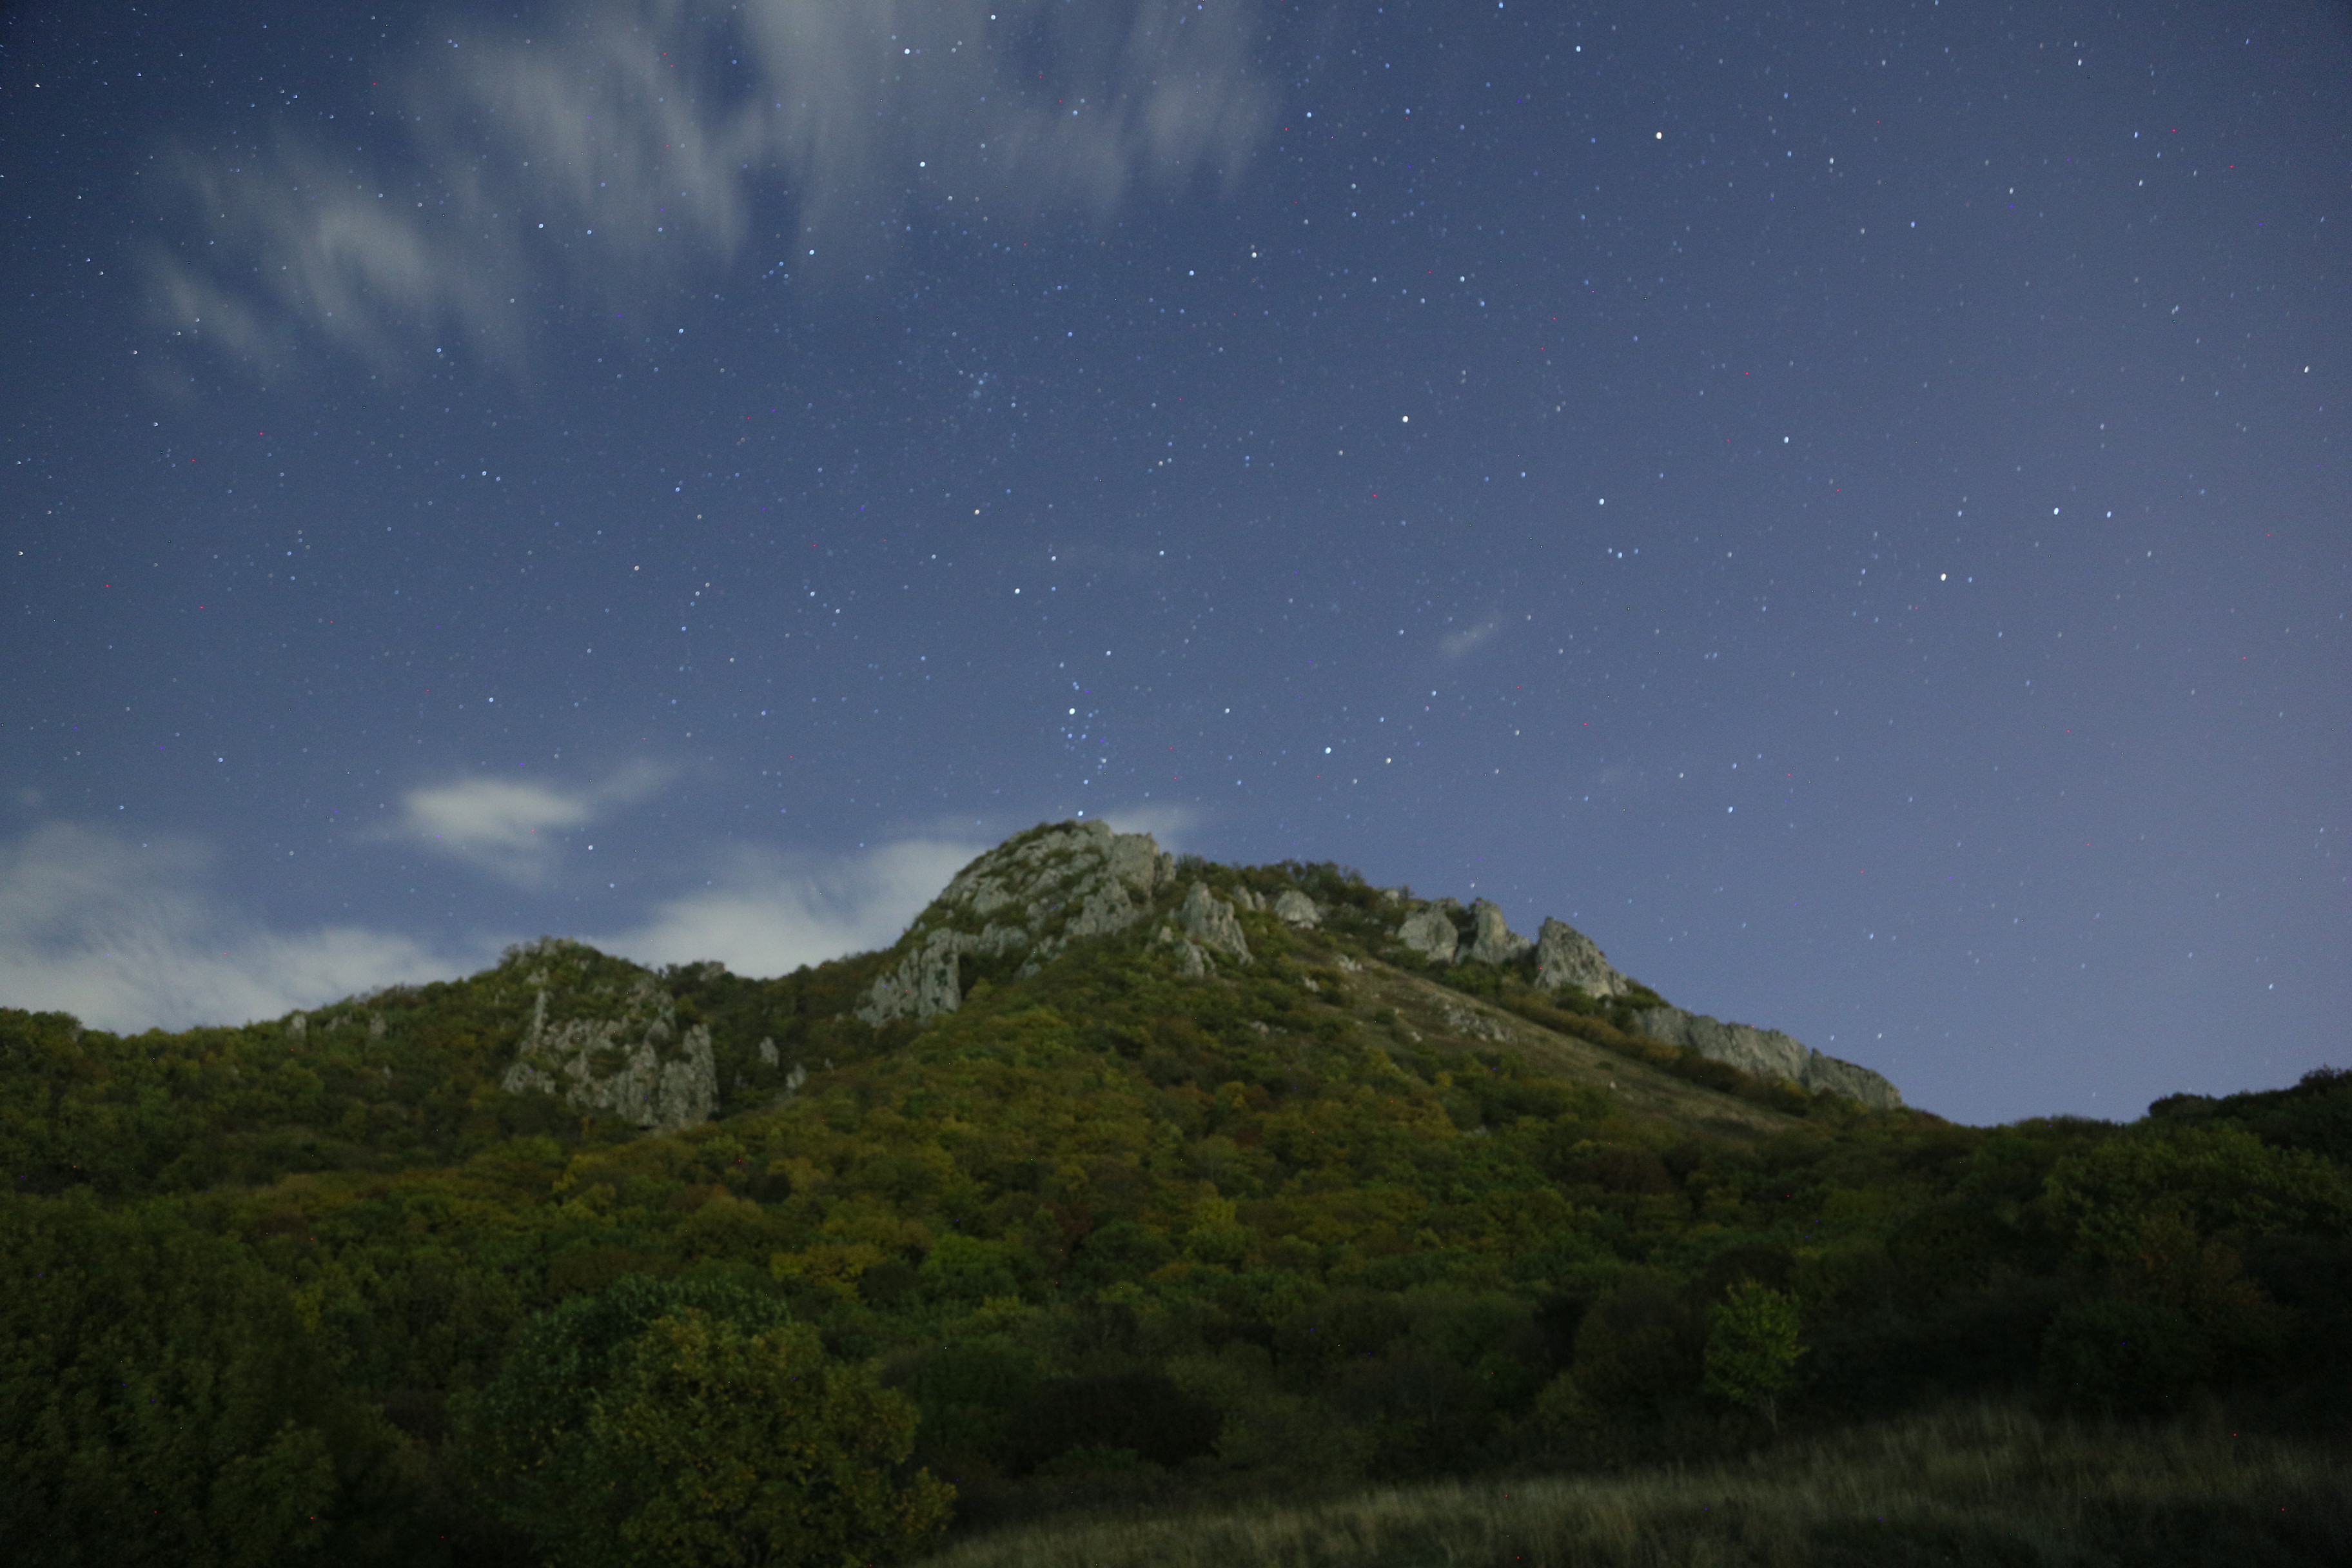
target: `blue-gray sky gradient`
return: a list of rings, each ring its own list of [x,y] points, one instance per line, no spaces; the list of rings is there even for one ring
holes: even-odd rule
[[[114,1028],[238,1018],[485,962],[506,942],[559,931],[659,962],[713,955],[751,973],[885,942],[966,855],[1034,821],[1087,811],[1225,860],[1316,859],[1586,929],[1619,965],[1685,1005],[1775,1026],[1888,1073],[1916,1104],[1972,1121],[2059,1111],[2128,1117],[2159,1093],[2275,1085],[2347,1054],[2347,518],[2352,28],[2334,5],[1717,7],[778,0],[717,7],[644,2],[502,12],[434,5],[173,14],[37,3],[10,12],[0,63],[8,390],[0,542],[0,1004],[67,1006]]]

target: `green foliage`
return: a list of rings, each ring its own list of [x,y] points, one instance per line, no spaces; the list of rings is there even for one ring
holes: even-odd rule
[[[360,1475],[384,1447],[383,1429],[333,1388],[317,1345],[284,1292],[236,1240],[204,1233],[170,1210],[104,1211],[85,1198],[48,1201],[0,1195],[0,1255],[8,1258],[9,1286],[0,1296],[0,1532],[21,1547],[39,1542],[42,1562],[58,1564],[138,1562],[256,1565],[300,1561],[330,1538],[342,1479]]]
[[[1705,1343],[1704,1321],[1670,1278],[1656,1270],[1627,1270],[1618,1284],[1588,1312],[1575,1333],[1575,1385],[1592,1404],[1622,1419],[1654,1420],[1678,1408],[1699,1390]]]
[[[2142,1257],[2147,1250],[2149,1223],[2168,1219],[2204,1234],[2261,1235],[2283,1231],[2339,1236],[2352,1230],[2352,1186],[2343,1167],[2314,1152],[2270,1145],[2240,1126],[2223,1124],[2171,1128],[2159,1124],[2109,1139],[2063,1162],[2049,1178],[2049,1194],[2062,1218],[2074,1224],[2077,1246],[2087,1258],[2112,1264]]]
[[[1004,1452],[1010,1468],[1020,1473],[1034,1469],[1076,1452],[1102,1456],[1122,1454],[1166,1467],[1211,1452],[1220,1431],[1219,1414],[1213,1406],[1183,1392],[1164,1373],[1146,1370],[1084,1373],[1048,1381],[1038,1386],[1009,1424]]]
[[[2211,1354],[2210,1338],[2177,1306],[2158,1300],[2104,1295],[2069,1303],[2053,1321],[2042,1345],[2042,1385],[2065,1406],[2103,1415],[2154,1416],[2175,1410],[2206,1374]]]
[[[1733,1284],[1724,1300],[1709,1310],[1704,1360],[1706,1390],[1736,1405],[1762,1412],[1777,1426],[1777,1399],[1790,1386],[1801,1354],[1801,1315],[1795,1297],[1749,1279]]]
[[[2324,1067],[2305,1074],[2296,1085],[2281,1090],[2246,1092],[2221,1098],[2182,1094],[2158,1100],[2148,1108],[2151,1121],[2187,1122],[2233,1121],[2275,1147],[2305,1150],[2324,1155],[2341,1165],[2352,1161],[2352,1071]]]
[[[636,1341],[664,1316],[688,1311],[714,1312],[757,1331],[789,1323],[791,1312],[782,1300],[723,1280],[664,1280],[629,1276],[593,1296],[575,1298],[529,1321],[497,1377],[475,1402],[469,1414],[470,1436],[483,1484],[501,1500],[499,1509],[527,1529],[562,1520],[580,1487],[589,1422],[605,1391],[616,1383]]]
[[[493,1510],[547,1545],[558,1562],[584,1568],[644,1564],[770,1564],[788,1568],[898,1556],[926,1542],[945,1524],[953,1492],[925,1471],[902,1477],[918,1419],[914,1405],[860,1370],[834,1363],[814,1329],[788,1322],[779,1303],[736,1288],[632,1279],[537,1318],[475,1412],[485,1493]]]

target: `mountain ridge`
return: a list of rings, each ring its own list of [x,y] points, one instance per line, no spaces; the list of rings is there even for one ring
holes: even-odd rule
[[[1099,821],[1037,825],[970,861],[878,958],[885,966],[853,1011],[859,1021],[877,1026],[904,1019],[920,1025],[957,1009],[981,972],[1018,981],[1034,977],[1075,942],[1150,926],[1151,950],[1169,955],[1183,978],[1202,983],[1254,962],[1242,915],[1269,919],[1355,963],[1410,963],[1436,977],[1474,963],[1565,1014],[1612,1018],[1617,1032],[1686,1051],[1759,1079],[1844,1096],[1878,1110],[1900,1108],[1901,1094],[1883,1075],[1810,1048],[1783,1032],[1725,1022],[1675,1007],[1616,970],[1589,936],[1549,916],[1534,940],[1517,934],[1490,900],[1419,900],[1407,891],[1339,880],[1349,896],[1319,903],[1278,869],[1226,866],[1164,852],[1149,834],[1121,834]],[[716,1085],[691,1081],[692,1067],[660,1058],[668,1026],[654,1020],[610,1079],[597,1077],[591,1059],[618,1038],[610,1021],[565,1024],[547,1034],[544,994],[505,1086],[509,1091],[558,1093],[581,1108],[633,1107],[646,1125],[676,1130],[690,1105],[708,1117],[719,1103]],[[707,1031],[678,1045],[715,1079]]]

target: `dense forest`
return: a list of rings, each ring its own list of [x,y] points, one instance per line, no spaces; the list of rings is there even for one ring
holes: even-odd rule
[[[1250,954],[1202,975],[1148,921],[1071,942],[1043,964],[967,963],[952,1011],[870,1024],[856,1010],[895,955],[874,953],[759,981],[707,963],[653,973],[570,942],[537,942],[470,979],[390,991],[248,1026],[113,1037],[59,1015],[0,1011],[0,1528],[54,1563],[808,1563],[907,1560],[1050,1519],[1517,1477],[1607,1476],[1756,1455],[1973,1401],[2115,1429],[2210,1417],[2291,1442],[2341,1444],[2352,1382],[2352,1075],[2322,1069],[2276,1091],[2163,1100],[2129,1125],[2055,1117],[1981,1129],[1761,1080],[1638,1034],[1630,997],[1535,987],[1528,966],[1425,963],[1393,941],[1394,897],[1333,866],[1183,864],[1183,879],[1231,899]],[[716,1114],[667,1133],[557,1095],[500,1087],[537,1020],[646,1008],[710,1042]],[[2352,1523],[2296,1518],[2266,1529],[2271,1561],[2324,1561]],[[1302,927],[1266,907],[1296,890],[1320,914]]]

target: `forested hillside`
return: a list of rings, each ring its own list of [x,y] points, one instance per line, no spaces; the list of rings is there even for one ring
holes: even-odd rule
[[[58,1563],[782,1563],[884,1560],[1054,1510],[1709,1459],[1978,1395],[2090,1418],[2158,1419],[2219,1402],[2252,1426],[2337,1438],[2352,1383],[2352,1075],[2322,1071],[2276,1092],[2165,1100],[2129,1126],[2055,1118],[1981,1130],[1752,1076],[1640,1034],[1651,993],[1538,986],[1537,961],[1439,963],[1397,942],[1399,899],[1329,865],[1233,868],[1187,861],[1142,870],[1124,925],[1081,913],[1018,952],[968,931],[950,995],[926,1016],[861,1017],[954,922],[934,912],[898,948],[763,981],[699,964],[654,974],[571,942],[538,942],[481,974],[240,1027],[115,1037],[58,1016],[0,1011],[0,1523]],[[711,1119],[663,1133],[604,1086],[708,1047]],[[545,1084],[516,1076],[526,1041],[551,1064]]]

